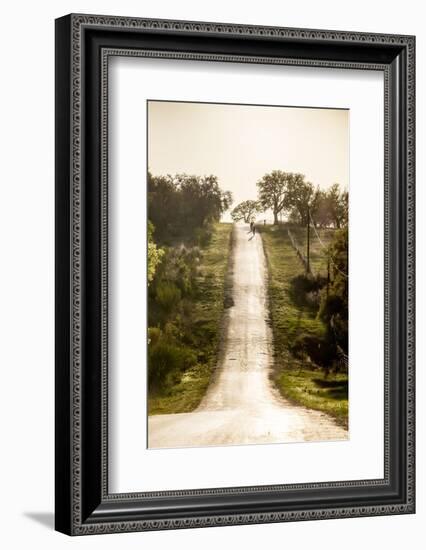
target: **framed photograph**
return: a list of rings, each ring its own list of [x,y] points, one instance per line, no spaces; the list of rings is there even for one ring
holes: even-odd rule
[[[74,535],[414,513],[414,305],[415,37],[408,36],[71,14],[56,22],[56,530]]]

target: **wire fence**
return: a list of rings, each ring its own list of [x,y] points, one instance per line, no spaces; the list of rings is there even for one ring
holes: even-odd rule
[[[312,267],[308,264],[308,260],[307,258],[304,254],[302,250],[299,246],[297,242],[295,237],[290,230],[289,228],[288,230],[288,234],[290,241],[291,244],[296,253],[303,264],[306,271],[313,275],[311,268]]]
[[[318,232],[315,224],[309,211],[309,216],[315,236],[327,260],[328,266],[332,265],[337,272],[347,279],[348,279],[348,274],[341,270],[336,264],[332,257],[330,246],[325,245]],[[287,229],[288,236],[292,247],[301,261],[307,273],[309,273],[314,276],[311,261],[308,262],[308,259],[303,250],[298,243],[295,236],[290,229]],[[340,369],[344,369],[347,373],[349,365],[349,361],[348,356],[337,342],[337,336],[333,316],[332,317],[329,322],[333,332],[336,344],[336,349],[337,353],[336,362],[338,364]],[[331,280],[329,278],[328,281],[327,286]],[[328,267],[328,278],[329,276],[329,269]]]
[[[330,251],[329,247],[324,244],[319,235],[317,231],[316,226],[312,218],[310,211],[309,210],[309,214],[310,222],[311,222],[316,236],[320,245],[324,250],[329,261],[331,265],[333,265],[334,269],[340,273],[343,277],[348,278],[348,274],[343,271],[337,266],[332,257]]]

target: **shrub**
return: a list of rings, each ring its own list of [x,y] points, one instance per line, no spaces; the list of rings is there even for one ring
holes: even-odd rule
[[[315,276],[302,274],[295,277],[290,281],[289,292],[290,296],[294,303],[300,307],[307,306],[318,310],[320,303],[320,292],[326,283],[326,278],[319,276]]]
[[[157,343],[161,336],[161,329],[157,327],[149,327],[148,330],[148,344],[149,344],[153,345]]]
[[[293,353],[302,359],[307,357],[315,364],[323,368],[327,371],[331,368],[336,356],[336,348],[331,339],[326,336],[325,337],[321,337],[305,334],[301,334],[296,340],[293,347]]]
[[[196,229],[195,232],[195,240],[198,244],[198,246],[203,248],[207,246],[210,242],[212,237],[212,232],[211,227],[207,226],[204,226],[204,227]]]
[[[164,254],[164,249],[158,248],[153,238],[153,234],[155,229],[153,224],[150,222],[148,222],[148,269],[147,273],[148,287],[154,278],[156,270],[161,261]]]
[[[196,364],[196,358],[195,353],[186,347],[167,342],[165,338],[161,338],[154,344],[150,344],[148,350],[148,384],[150,389],[159,390],[170,386],[179,381],[182,372],[192,367]]]
[[[166,281],[161,281],[156,288],[156,297],[157,301],[163,309],[167,311],[171,311],[175,306],[177,306],[181,299],[181,290],[173,283]]]
[[[181,292],[182,296],[186,296],[192,294],[196,271],[200,256],[200,249],[196,247],[187,248],[184,244],[172,248],[168,248],[164,257],[157,270],[153,285],[157,287],[165,283],[174,284]]]

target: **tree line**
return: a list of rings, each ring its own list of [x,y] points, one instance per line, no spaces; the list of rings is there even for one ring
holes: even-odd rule
[[[232,202],[232,196],[230,192],[223,192],[220,187],[216,175],[202,176],[182,174],[159,176],[154,176],[148,171],[147,180],[148,224],[148,285],[153,281],[157,269],[161,262],[167,260],[166,248],[183,243],[190,246],[204,244],[208,241],[213,223],[219,221],[221,216],[230,206]]]
[[[341,189],[338,183],[333,184],[328,190],[323,190],[309,182],[303,174],[275,170],[263,176],[257,183],[258,193],[258,200],[246,200],[237,205],[231,212],[232,219],[236,222],[242,220],[248,224],[256,215],[269,209],[273,212],[275,226],[279,223],[279,215],[284,213],[287,217],[288,221],[297,224],[306,226],[311,221],[316,227],[323,228],[332,227],[340,229],[348,225],[348,192]]]
[[[148,188],[148,218],[155,228],[155,235],[157,243],[172,244],[178,240],[187,242],[196,240],[203,231],[207,233],[212,223],[219,221],[222,214],[231,206],[232,196],[230,192],[221,190],[217,177],[213,175],[203,176],[181,174],[161,176],[154,176],[148,171],[147,184]]]

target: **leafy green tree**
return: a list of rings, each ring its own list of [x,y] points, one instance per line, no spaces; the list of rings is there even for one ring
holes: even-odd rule
[[[237,222],[242,220],[246,223],[248,223],[252,220],[256,213],[262,212],[262,205],[257,201],[251,200],[247,200],[238,204],[231,212],[231,216],[234,222]]]
[[[169,176],[154,176],[148,171],[147,184],[148,219],[152,222],[156,229],[156,238],[158,243],[166,244],[169,236],[175,232],[176,228],[178,210],[179,206],[178,201],[178,193],[171,177]]]
[[[348,242],[348,227],[337,231],[333,242],[330,246],[329,252],[330,256],[331,283],[328,289],[324,288],[322,292],[322,297],[319,315],[327,324],[332,337],[337,345],[347,354],[348,346]]]
[[[347,190],[345,190],[341,193],[340,200],[340,223],[342,227],[347,227],[349,222],[349,194]]]
[[[152,222],[148,221],[148,275],[147,273],[148,281],[148,285],[151,283],[155,275],[156,270],[165,252],[155,244],[153,237],[154,230],[154,226]]]
[[[315,227],[328,227],[332,226],[337,229],[345,228],[348,223],[348,191],[341,191],[339,184],[335,183],[326,191],[322,190],[317,187],[315,190],[311,183],[305,181],[304,177],[300,174],[293,174],[289,181],[287,201],[291,208],[289,218],[302,225],[306,225],[308,221],[308,212]]]
[[[148,217],[156,227],[156,238],[160,244],[173,244],[178,239],[186,241],[196,240],[197,230],[206,229],[213,223],[219,221],[221,214],[231,207],[232,197],[230,192],[221,190],[217,177],[213,175],[200,177],[202,176],[182,174],[162,176],[154,176],[148,172]]]
[[[300,220],[301,225],[307,225],[309,218],[309,209],[313,208],[316,195],[314,187],[311,183],[306,181],[304,175],[299,173],[289,173],[288,175],[286,199],[285,203],[288,209],[296,210],[297,213]]]
[[[174,183],[181,196],[181,213],[182,219],[193,228],[200,227],[206,224],[219,221],[221,216],[230,206],[232,202],[232,197],[230,192],[223,192],[219,185],[218,178],[212,175],[203,177],[183,174],[179,174],[174,177]]]
[[[347,191],[341,192],[340,187],[338,183],[334,183],[330,188],[327,193],[327,201],[328,199],[330,213],[334,227],[338,229],[342,228],[346,226],[348,222],[348,201],[349,199]]]
[[[290,174],[279,170],[275,170],[270,173],[265,175],[257,182],[259,201],[265,210],[270,208],[272,210],[274,217],[274,224],[278,225],[278,215],[288,207],[287,194],[289,178]]]
[[[327,192],[322,190],[317,187],[311,205],[311,217],[315,227],[323,228],[328,227],[332,224],[332,219]]]
[[[320,191],[315,189],[311,182],[306,181],[305,176],[299,173],[285,172],[277,170],[265,175],[257,184],[259,191],[259,201],[265,209],[270,208],[274,215],[274,224],[278,224],[278,214],[283,211],[288,212],[289,219],[294,222],[303,225],[307,225],[309,218],[309,210],[314,208],[321,198]]]

